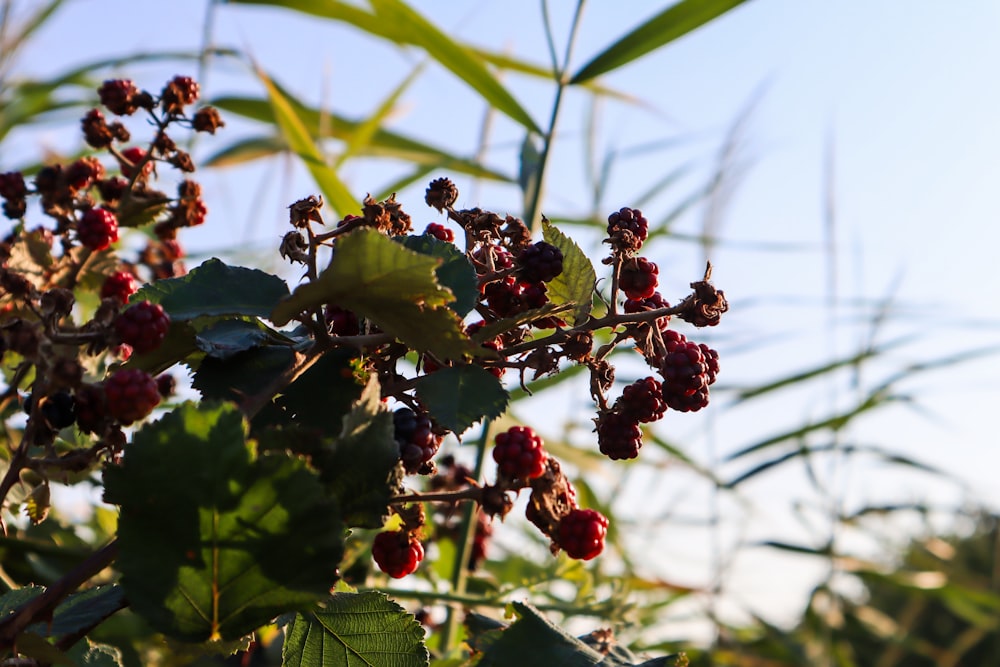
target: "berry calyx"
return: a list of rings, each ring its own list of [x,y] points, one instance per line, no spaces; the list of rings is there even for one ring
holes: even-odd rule
[[[562,273],[563,269],[563,253],[558,248],[544,241],[540,241],[528,246],[518,254],[516,259],[519,275],[522,281],[530,283],[549,282]]]
[[[97,252],[106,249],[119,238],[117,220],[113,212],[100,206],[88,210],[84,213],[77,225],[77,235],[80,242],[86,247]]]
[[[127,425],[144,418],[149,415],[160,401],[160,396],[156,382],[149,374],[141,369],[121,369],[111,376],[105,383],[106,402],[108,413],[122,424]]]
[[[584,560],[589,560],[597,556],[603,551],[605,538],[607,533],[608,519],[599,512],[591,509],[573,509],[559,521],[557,537],[557,544],[572,558]]]
[[[393,418],[395,438],[406,472],[410,474],[430,472],[432,468],[427,465],[437,452],[444,437],[433,432],[433,424],[427,412],[416,413],[409,408],[404,407],[394,411]]]
[[[618,409],[624,418],[637,422],[647,423],[656,421],[662,418],[668,407],[663,398],[661,383],[652,377],[647,377],[625,387],[617,405]]]
[[[623,290],[628,298],[634,300],[640,300],[650,298],[655,293],[658,282],[658,268],[656,264],[643,257],[638,257],[629,260],[622,264],[619,277],[619,288]]]
[[[126,303],[131,295],[135,293],[138,289],[135,278],[131,273],[124,271],[119,271],[107,277],[101,287],[100,294],[101,298],[111,298],[116,300],[121,304]]]
[[[637,457],[642,444],[642,434],[637,420],[616,411],[608,411],[600,414],[596,421],[599,447],[601,452],[613,460],[632,459]]]
[[[121,342],[131,346],[136,353],[143,354],[157,349],[163,341],[169,329],[170,319],[161,306],[147,301],[142,301],[127,309],[116,318],[114,326],[117,334]]]
[[[372,548],[372,555],[380,570],[394,578],[402,578],[414,572],[424,557],[424,550],[422,545],[413,533],[405,531],[387,531],[379,533],[375,536]]]
[[[528,480],[542,476],[546,468],[547,455],[543,447],[543,440],[529,427],[515,426],[497,435],[495,439],[495,447],[492,455],[498,466],[499,471],[502,476],[512,479]]]

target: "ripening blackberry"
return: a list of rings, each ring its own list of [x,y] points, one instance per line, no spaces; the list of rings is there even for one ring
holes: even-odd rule
[[[601,412],[596,420],[599,448],[601,452],[613,460],[632,459],[637,457],[642,444],[642,434],[637,420],[626,416],[616,411]]]
[[[379,568],[391,577],[396,578],[402,578],[415,571],[424,557],[424,548],[414,534],[406,531],[386,531],[378,533],[375,537],[372,548],[372,555]]]
[[[670,304],[666,301],[658,291],[654,291],[649,297],[641,299],[626,299],[623,306],[623,311],[628,314],[632,314],[665,308],[669,308]],[[657,326],[662,331],[667,330],[671,316],[667,315],[656,319]]]
[[[608,519],[594,509],[574,509],[560,520],[558,530],[556,542],[572,559],[591,560],[603,551],[608,525]]]
[[[514,426],[496,436],[495,445],[492,456],[497,463],[500,474],[509,479],[518,479],[525,480],[537,478],[544,474],[547,455],[543,447],[543,440],[530,427]]]
[[[404,407],[395,411],[393,417],[395,440],[399,448],[400,456],[407,473],[413,474],[431,471],[426,465],[437,452],[444,437],[434,433],[431,418],[426,412],[416,413],[409,408]]]
[[[658,282],[658,268],[656,264],[643,257],[637,257],[628,260],[622,264],[619,276],[619,287],[629,299],[636,300],[648,299],[655,293]]]
[[[648,234],[648,221],[642,214],[640,210],[625,207],[609,215],[607,228],[608,240],[614,247],[626,252],[634,252],[640,249]]]
[[[523,282],[531,283],[548,282],[561,274],[563,270],[563,254],[558,248],[544,241],[540,241],[527,247],[518,254],[516,260],[518,268],[518,275]]]
[[[655,422],[662,418],[668,407],[663,399],[661,383],[652,377],[646,377],[625,387],[621,396],[617,402],[617,407],[624,418],[638,422],[646,423]]]

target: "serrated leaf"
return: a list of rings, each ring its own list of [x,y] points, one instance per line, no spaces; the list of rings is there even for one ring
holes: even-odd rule
[[[360,593],[338,593],[332,596],[323,610],[305,615],[297,615],[288,626],[282,652],[282,664],[287,667],[426,667],[429,663],[429,654],[424,644],[424,630],[411,614],[381,593],[372,591]]]
[[[746,0],[682,0],[662,11],[622,37],[582,67],[570,80],[570,84],[581,84],[605,73],[623,66],[689,33],[743,3]]]
[[[124,607],[125,601],[121,587],[116,584],[96,587],[71,594],[55,608],[51,622],[39,623],[29,626],[27,630],[44,637],[55,637],[77,633],[95,626]]]
[[[327,163],[295,108],[283,92],[262,71],[258,71],[258,77],[266,88],[273,112],[283,136],[289,147],[302,160],[319,187],[327,203],[341,216],[360,212],[361,207],[358,201],[338,177],[335,170]]]
[[[441,259],[442,263],[436,268],[436,275],[439,283],[450,289],[456,299],[449,306],[458,315],[464,317],[473,309],[479,298],[479,289],[475,270],[464,253],[452,243],[446,242],[427,234],[401,237],[404,246],[416,252]]]
[[[362,386],[354,375],[352,364],[356,358],[356,352],[347,348],[338,348],[327,352],[310,368],[285,389],[274,401],[275,405],[285,412],[283,422],[291,421],[300,426],[315,429],[325,435],[332,435],[338,431],[343,416],[349,412],[353,403],[361,393]]]
[[[187,403],[136,433],[123,466],[108,466],[104,476],[106,501],[120,506],[118,533],[120,552],[117,563],[131,608],[157,630],[182,641],[231,640],[241,637],[281,613],[306,608],[323,597],[335,581],[335,570],[343,551],[343,529],[335,502],[325,494],[317,477],[302,460],[274,454],[255,457],[252,445],[245,440],[246,426],[236,407]]]
[[[573,325],[581,324],[589,318],[593,302],[593,293],[597,278],[593,265],[577,244],[548,221],[543,219],[543,236],[546,242],[558,248],[563,253],[563,272],[547,284],[550,302],[558,304],[569,303],[576,307],[570,319]]]
[[[268,317],[277,302],[290,294],[284,281],[278,277],[256,269],[229,266],[217,258],[211,258],[182,277],[160,280],[146,285],[130,298],[130,303],[145,300],[160,304],[174,321],[195,319],[202,316],[241,315],[261,317]]]
[[[155,350],[142,354],[133,354],[124,365],[125,368],[139,368],[153,375],[158,374],[178,362],[186,359],[191,355],[198,352],[195,331],[187,321],[175,321],[171,320],[165,339]]]
[[[437,423],[459,435],[481,419],[495,419],[502,415],[509,402],[509,396],[498,378],[481,366],[471,364],[460,366],[443,368],[417,379],[415,383],[416,396],[430,413]]]
[[[209,357],[225,360],[239,353],[262,345],[273,340],[271,333],[260,321],[251,321],[240,319],[229,319],[210,326],[198,332],[195,339],[197,347]]]
[[[544,618],[531,606],[513,601],[513,606],[519,616],[518,620],[511,624],[483,655],[477,667],[507,667],[514,665],[521,667],[551,667],[556,664],[562,667],[586,667],[600,664],[604,656]]]
[[[451,310],[441,307],[455,300],[452,292],[438,283],[435,272],[442,260],[411,251],[374,230],[358,229],[338,239],[334,256],[330,264],[315,281],[301,285],[290,296],[275,307],[270,319],[280,326],[288,322],[298,313],[328,303],[334,303],[372,321],[383,330],[419,351],[429,351],[442,360],[459,358],[464,354],[474,354],[478,352],[465,334],[460,320]]]
[[[342,517],[349,527],[380,528],[388,512],[388,499],[401,489],[402,470],[398,445],[395,440],[392,414],[381,404],[378,383],[373,376],[359,399],[343,418],[340,436],[314,457],[314,463],[321,472],[321,478],[327,489],[340,502]]]

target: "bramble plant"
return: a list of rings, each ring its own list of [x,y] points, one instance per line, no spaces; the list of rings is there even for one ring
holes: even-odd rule
[[[543,219],[541,240],[518,217],[458,207],[459,191],[448,178],[431,181],[424,201],[445,218],[414,233],[414,222],[397,200],[366,198],[356,215],[325,221],[321,197],[308,197],[290,205],[290,226],[277,251],[305,275],[291,291],[281,277],[211,259],[186,272],[178,233],[207,219],[192,159],[170,136],[177,127],[213,133],[223,124],[213,107],[197,108],[198,84],[178,75],[155,96],[127,80],[107,80],[98,92],[105,111],[120,118],[143,113],[155,131],[146,147],[130,145],[130,130],[95,108],[82,119],[86,143],[105,154],[42,168],[30,187],[21,173],[0,174],[4,214],[16,222],[0,248],[0,350],[5,384],[0,404],[7,435],[0,492],[4,535],[13,538],[9,517],[23,510],[33,525],[46,520],[50,484],[100,478],[105,500],[120,510],[113,539],[44,587],[25,586],[0,597],[0,649],[19,665],[93,659],[114,651],[83,638],[126,606],[157,631],[182,642],[214,642],[224,651],[246,650],[245,638],[274,621],[284,627],[283,664],[338,664],[323,643],[332,640],[375,664],[391,653],[397,665],[426,665],[429,655],[418,622],[383,594],[351,587],[364,582],[369,557],[388,576],[401,579],[416,571],[434,540],[459,531],[454,518],[459,507],[473,519],[457,562],[473,570],[484,558],[494,519],[507,517],[519,493],[527,494],[526,518],[547,538],[552,552],[587,561],[601,554],[609,524],[600,511],[580,506],[572,481],[532,427],[516,426],[496,435],[491,453],[489,423],[503,415],[510,399],[504,382],[525,383],[578,366],[585,367],[595,408],[595,446],[610,459],[635,459],[642,445],[641,424],[706,407],[719,367],[718,353],[668,327],[673,316],[699,327],[716,325],[729,305],[710,281],[711,267],[673,307],[661,296],[659,266],[640,254],[649,226],[639,209],[622,208],[608,216],[604,281],[576,243]],[[470,615],[466,646],[482,665],[503,664],[528,644],[561,642],[602,659],[602,652],[548,624],[529,606],[514,604],[519,619],[508,626]],[[615,372],[609,355],[620,346],[633,346],[654,372],[611,397]],[[438,453],[446,436],[461,437],[482,421],[476,470]],[[178,401],[172,371],[188,369],[198,401]],[[168,166],[182,175],[173,197],[153,186]],[[127,229],[147,231],[145,246],[134,256],[120,241]],[[28,226],[28,197],[36,197],[49,224]],[[635,658],[619,647],[600,664],[633,664]],[[491,454],[495,474],[482,474]]]

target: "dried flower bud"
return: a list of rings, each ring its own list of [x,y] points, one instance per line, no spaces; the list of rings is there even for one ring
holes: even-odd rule
[[[206,132],[213,134],[220,128],[225,125],[217,109],[213,107],[203,107],[196,112],[192,121],[192,126],[195,131],[200,132]]]
[[[322,196],[312,195],[306,198],[298,200],[289,206],[289,221],[292,226],[298,228],[305,228],[311,220],[323,225],[324,223],[319,212],[324,203]]]
[[[304,264],[308,263],[308,246],[302,235],[296,231],[290,231],[283,238],[279,248],[279,252],[282,257],[293,262],[298,262]]]
[[[427,188],[425,195],[425,201],[427,205],[436,209],[441,212],[450,207],[457,201],[458,191],[454,183],[449,178],[440,178],[432,181]]]
[[[114,133],[106,122],[102,113],[97,109],[91,109],[84,117],[81,121],[81,125],[86,143],[95,148],[105,148],[111,145],[115,137]]]

